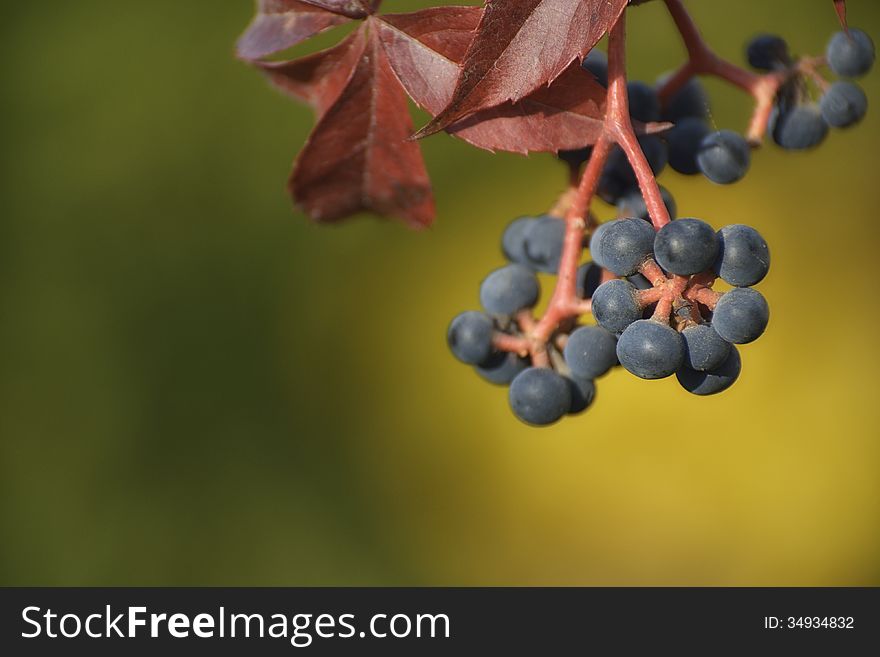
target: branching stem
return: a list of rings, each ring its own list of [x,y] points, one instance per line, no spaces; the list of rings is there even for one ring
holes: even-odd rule
[[[528,312],[521,313],[515,318],[522,335],[509,338],[497,336],[494,342],[496,348],[521,354],[528,353],[536,367],[549,367],[551,362],[548,345],[553,344],[560,327],[573,325],[576,318],[591,311],[591,300],[579,299],[577,292],[577,272],[584,246],[595,225],[590,214],[590,205],[597,191],[603,170],[613,147],[620,147],[632,167],[654,228],[659,230],[671,221],[654,174],[640,145],[630,118],[626,71],[626,11],[610,30],[608,53],[608,88],[603,131],[594,145],[589,159],[578,182],[572,175],[571,184],[554,208],[554,214],[564,215],[566,227],[556,286],[543,316],[537,320]],[[755,96],[760,103],[756,114],[766,112],[763,122],[764,127],[777,90],[785,79],[781,74],[755,75],[720,59],[708,48],[679,0],[665,0],[688,49],[689,60],[661,89],[661,98],[667,98],[696,74],[713,74],[733,82]],[[709,288],[711,281],[691,283],[687,277],[668,277],[652,259],[639,270],[655,287],[639,293],[639,302],[645,307],[656,303],[654,319],[668,322],[673,311],[684,305],[691,305],[694,320],[700,320],[696,304],[714,307],[718,295]],[[603,271],[602,283],[614,277],[610,272]]]
[[[683,40],[688,53],[688,61],[665,81],[657,92],[663,105],[695,75],[710,75],[726,81],[749,93],[755,99],[755,107],[746,132],[746,138],[752,146],[759,146],[766,132],[774,101],[781,86],[793,76],[799,73],[815,74],[815,67],[824,63],[820,58],[802,60],[793,66],[761,75],[750,72],[718,56],[706,43],[681,0],[664,0],[670,14]]]

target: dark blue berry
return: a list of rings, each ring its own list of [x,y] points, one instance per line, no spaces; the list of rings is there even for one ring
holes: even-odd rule
[[[475,367],[476,372],[485,380],[496,385],[509,385],[518,374],[529,366],[530,361],[515,354],[504,352],[494,352],[487,361],[482,364]]]
[[[602,51],[594,48],[586,55],[582,62],[582,68],[587,71],[593,74],[596,79],[602,86],[607,88],[608,84],[608,64],[607,55]]]
[[[671,327],[651,319],[634,321],[621,335],[617,344],[617,356],[622,366],[636,376],[646,379],[659,379],[669,376],[681,367],[684,357],[684,344],[681,335]]]
[[[567,377],[566,380],[569,386],[571,398],[571,402],[568,413],[573,415],[585,411],[592,403],[595,397],[595,384],[593,380],[589,379],[581,379],[573,377]]]
[[[668,149],[669,166],[674,170],[685,175],[693,175],[701,172],[697,163],[697,156],[703,140],[709,133],[709,129],[704,119],[700,118],[690,117],[681,120],[665,133]]]
[[[728,356],[721,365],[714,369],[706,371],[700,371],[685,367],[681,368],[676,374],[678,380],[682,387],[694,394],[704,396],[719,393],[729,388],[737,379],[741,370],[741,360],[738,351],[735,347],[731,347]]]
[[[834,34],[826,49],[826,56],[829,66],[836,75],[843,77],[858,77],[868,72],[872,66],[875,58],[875,52],[874,45],[870,37],[864,32],[855,28],[850,28],[847,32],[841,31]]]
[[[608,204],[616,205],[625,193],[631,188],[631,184],[616,172],[605,167],[600,177],[597,190],[597,195]]]
[[[571,407],[571,391],[569,381],[551,369],[530,367],[520,372],[512,381],[509,392],[509,403],[514,414],[522,421],[532,425],[542,426],[552,424],[568,413]]]
[[[644,290],[652,288],[653,286],[649,280],[643,275],[639,273],[634,274],[634,275],[627,277],[627,281],[628,281],[638,290]]]
[[[723,339],[734,344],[744,344],[754,341],[764,332],[769,320],[769,308],[767,302],[761,294],[751,288],[735,288],[723,294],[717,303],[712,319],[712,326]]]
[[[524,248],[528,263],[537,270],[546,273],[557,273],[561,257],[566,226],[564,220],[554,217],[543,215],[527,225],[524,230]]]
[[[631,81],[627,84],[627,88],[629,103],[629,111],[632,118],[645,123],[659,121],[660,115],[660,107],[658,98],[655,90],[649,85],[640,81]]]
[[[527,265],[528,261],[525,249],[525,232],[527,227],[536,220],[532,217],[528,216],[524,216],[516,219],[509,223],[502,235],[502,251],[504,255],[510,262]]]
[[[692,370],[705,371],[720,367],[728,355],[731,348],[730,343],[721,338],[709,324],[701,324],[688,327],[681,332],[685,347],[685,356],[684,365]]]
[[[711,268],[718,255],[719,245],[715,230],[706,223],[698,219],[686,218],[676,220],[667,224],[656,233],[653,247],[655,260],[667,272],[686,276],[702,272]]]
[[[638,218],[628,218],[608,222],[595,232],[590,243],[590,249],[593,259],[607,269],[619,276],[629,276],[636,272],[639,268],[652,254],[655,233],[650,224]]]
[[[771,116],[769,127],[773,139],[778,145],[787,150],[805,150],[818,146],[827,136],[828,126],[819,109],[815,104],[789,106],[787,107],[777,106]]]
[[[580,266],[576,273],[576,288],[578,297],[582,299],[590,299],[600,284],[602,275],[602,269],[597,263],[589,262]]]
[[[457,359],[467,364],[478,365],[487,361],[492,354],[492,339],[494,328],[491,318],[483,313],[475,311],[467,311],[456,316],[450,324],[447,333],[447,340],[450,350]]]
[[[767,243],[755,229],[745,225],[736,224],[723,227],[717,234],[720,245],[719,254],[714,266],[715,271],[725,282],[738,287],[749,287],[758,283],[768,274],[770,263],[770,253]]]
[[[627,192],[617,203],[618,210],[627,216],[632,217],[637,217],[646,221],[650,221],[650,216],[644,199],[641,192],[637,187]],[[677,211],[677,205],[671,193],[665,187],[659,186],[660,193],[669,214],[670,218],[675,218]]]
[[[594,263],[601,267],[605,267],[602,261],[600,256],[593,249],[592,245],[596,243],[597,247],[604,239],[604,235],[608,228],[611,222],[606,222],[601,224],[595,229],[590,237],[589,247],[591,252],[590,254]]]
[[[614,147],[608,159],[604,172],[623,187],[621,193],[637,184],[637,179],[626,155],[619,147]],[[643,135],[638,138],[640,146],[647,161],[655,176],[660,174],[667,164],[668,158],[667,145],[658,135]]]
[[[868,101],[864,91],[856,84],[844,81],[839,81],[832,84],[820,99],[819,104],[820,110],[825,121],[831,126],[837,128],[843,128],[851,126],[859,122],[865,115],[867,111]]]
[[[534,306],[537,302],[540,291],[537,279],[532,271],[520,264],[511,264],[494,271],[487,276],[481,284],[480,293],[480,301],[485,310],[494,315],[511,315],[522,309]]]
[[[749,63],[754,69],[770,71],[786,65],[791,61],[786,41],[777,35],[765,35],[755,36],[747,46],[746,54]]]
[[[631,324],[642,317],[642,311],[636,299],[636,291],[632,283],[619,279],[614,279],[599,286],[593,296],[592,303],[592,310],[594,317],[599,325],[614,334],[619,334]]]
[[[692,117],[704,119],[708,118],[710,107],[708,97],[700,81],[696,78],[692,78],[671,97],[661,112],[661,120],[677,123],[686,118]],[[658,79],[658,85],[662,85],[669,77],[669,73]]]
[[[557,157],[574,167],[579,167],[590,158],[592,151],[592,147],[585,147],[585,148],[566,150],[561,150],[557,152]]]
[[[719,184],[731,184],[743,178],[749,168],[751,153],[747,141],[738,133],[728,130],[722,130],[707,134],[701,142],[697,155],[697,164],[701,172],[710,180]]]
[[[584,379],[594,379],[606,373],[617,363],[616,350],[617,339],[614,334],[599,326],[584,326],[571,333],[564,349],[565,360],[574,377]]]

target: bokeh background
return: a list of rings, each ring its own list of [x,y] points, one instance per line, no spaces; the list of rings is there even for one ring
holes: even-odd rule
[[[435,228],[421,233],[367,217],[338,228],[317,228],[292,211],[284,187],[290,164],[313,123],[309,110],[290,103],[232,55],[233,42],[251,17],[251,1],[7,2],[3,10],[2,192],[0,200],[0,582],[9,585],[880,585],[880,427],[877,281],[880,112],[873,111],[859,128],[834,134],[816,153],[790,155],[770,146],[758,154],[747,180],[728,189],[666,173],[661,180],[678,198],[680,212],[720,225],[740,222],[756,225],[771,243],[774,269],[760,288],[772,304],[770,331],[743,351],[744,375],[729,393],[710,399],[691,397],[672,380],[647,383],[618,371],[600,381],[597,402],[587,414],[539,431],[520,424],[509,413],[504,389],[490,387],[446,352],[445,328],[456,312],[475,307],[481,277],[501,263],[498,236],[511,217],[548,208],[564,182],[563,169],[548,156],[525,158],[479,152],[443,135],[423,143],[440,207]],[[819,53],[838,24],[828,0],[692,1],[693,14],[718,51],[740,62],[746,38],[759,31],[780,32],[799,53]],[[681,60],[683,50],[659,2],[631,11],[629,52],[633,76],[651,80]],[[716,125],[744,130],[751,103],[738,92],[710,80]],[[851,0],[850,21],[880,39],[880,6],[871,0]],[[880,71],[863,80],[872,103],[880,107]],[[427,1],[387,0],[386,9],[402,11],[428,6]],[[296,53],[332,43],[329,34]]]

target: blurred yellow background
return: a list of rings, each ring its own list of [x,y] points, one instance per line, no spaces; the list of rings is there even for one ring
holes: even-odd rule
[[[318,228],[291,211],[284,187],[290,163],[312,125],[311,113],[270,90],[260,75],[232,58],[232,44],[252,15],[251,1],[205,2],[17,2],[3,11],[3,175],[0,268],[0,578],[3,584],[464,585],[880,585],[880,426],[877,279],[880,124],[880,71],[861,80],[874,107],[857,129],[834,132],[817,152],[794,155],[769,146],[757,154],[747,180],[730,188],[664,173],[682,214],[700,217],[719,227],[731,223],[754,224],[772,245],[773,268],[760,289],[771,302],[771,325],[762,340],[743,348],[743,376],[728,393],[709,399],[692,397],[671,380],[647,383],[618,370],[598,382],[598,400],[588,413],[540,431],[522,425],[508,412],[505,389],[490,387],[446,352],[446,324],[458,311],[476,307],[479,280],[500,263],[499,234],[512,217],[549,208],[564,181],[563,169],[548,156],[490,155],[442,135],[423,143],[440,207],[436,227],[421,234],[368,218],[337,228]],[[782,33],[797,53],[819,53],[838,25],[829,0],[695,1],[688,3],[707,37],[722,54],[741,62],[744,42],[759,30]],[[680,62],[683,49],[660,2],[631,10],[629,51],[632,76],[650,80]],[[744,130],[750,103],[741,93],[710,80],[716,125]],[[850,21],[880,41],[880,6],[871,0],[850,0]],[[429,2],[386,1],[386,11],[407,11]],[[298,52],[334,41],[329,34]]]

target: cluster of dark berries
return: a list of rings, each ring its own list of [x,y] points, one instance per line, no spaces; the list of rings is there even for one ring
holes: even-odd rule
[[[528,354],[497,348],[505,338],[528,338],[516,315],[535,306],[541,293],[536,271],[557,272],[565,227],[563,220],[545,215],[515,219],[504,232],[501,248],[510,263],[490,273],[480,286],[480,301],[484,311],[467,311],[454,318],[446,335],[451,351],[460,361],[473,366],[482,377],[493,384],[510,385],[509,400],[515,416],[532,425],[546,425],[588,408],[595,394],[595,380],[619,364],[640,378],[659,379],[675,374],[686,391],[707,396],[728,389],[740,374],[741,360],[735,345],[754,341],[763,333],[770,317],[765,297],[751,288],[766,276],[771,261],[767,244],[757,231],[745,225],[729,225],[716,233],[706,222],[689,218],[673,221],[655,233],[651,224],[636,216],[604,223],[594,232],[589,246],[593,261],[581,265],[577,271],[577,296],[582,300],[590,299],[597,326],[564,325],[546,345],[547,367],[534,367]],[[735,288],[723,294],[711,289],[716,276]],[[602,268],[619,278],[602,282]]]
[[[655,177],[667,166],[684,175],[702,174],[714,183],[729,184],[740,180],[749,168],[751,156],[749,144],[743,136],[731,130],[713,130],[709,125],[710,104],[705,90],[697,79],[692,78],[662,106],[656,90],[667,81],[669,75],[663,75],[653,86],[641,81],[630,81],[627,86],[631,118],[642,123],[669,122],[674,126],[660,135],[643,135],[638,140]],[[627,200],[639,197],[635,176],[623,152],[616,148],[606,166],[600,182],[599,194],[605,201],[623,207]],[[607,87],[607,61],[602,51],[592,50],[581,65],[594,75],[599,82]],[[590,149],[560,152],[560,157],[570,163],[578,163],[589,157]],[[630,208],[632,214],[639,215],[639,207]],[[674,204],[669,213],[674,217]]]
[[[502,237],[502,250],[509,263],[490,273],[481,283],[479,297],[483,311],[467,311],[456,316],[448,327],[447,340],[452,353],[461,361],[472,366],[481,377],[493,384],[510,386],[509,401],[514,414],[524,422],[534,425],[551,424],[567,414],[577,414],[589,408],[595,394],[595,380],[616,364],[614,350],[615,336],[598,326],[584,327],[575,332],[587,330],[606,345],[601,352],[594,353],[591,365],[574,371],[567,366],[560,347],[552,340],[546,346],[548,367],[533,367],[529,355],[499,350],[495,345],[497,339],[505,337],[525,338],[515,315],[536,305],[540,295],[540,286],[536,272],[557,273],[565,231],[565,221],[544,214],[537,217],[521,217],[509,224]],[[577,291],[581,299],[589,299],[600,283],[601,268],[592,263],[585,263],[577,270]]]
[[[656,231],[631,165],[621,148],[614,146],[601,173],[597,195],[617,208],[619,218],[592,229],[588,246],[592,260],[576,269],[576,300],[554,308],[565,317],[545,315],[546,325],[531,315],[541,293],[537,273],[558,274],[563,255],[567,224],[555,216],[522,217],[509,224],[502,237],[502,250],[509,263],[489,274],[480,286],[481,311],[463,312],[452,321],[446,337],[454,355],[492,383],[509,386],[509,403],[516,417],[531,425],[546,425],[590,407],[596,392],[595,380],[619,365],[644,380],[675,376],[684,390],[697,395],[711,395],[728,389],[738,379],[742,365],[738,347],[761,337],[769,321],[769,306],[761,293],[752,288],[769,273],[770,255],[766,241],[753,227],[737,224],[717,230],[695,217],[676,219],[676,202],[666,188],[658,188],[672,220],[664,225],[656,216]],[[738,132],[711,129],[707,93],[693,77],[662,105],[656,91],[668,78],[662,78],[654,85],[631,80],[627,86],[631,119],[639,124],[667,122],[673,126],[662,134],[640,135],[639,144],[656,178],[667,166],[685,175],[702,174],[714,183],[729,184],[742,179],[750,165],[750,144]],[[861,89],[847,79],[828,83],[815,70],[822,60],[793,59],[783,38],[764,34],[750,41],[745,53],[752,68],[779,73],[781,84],[768,127],[775,142],[786,149],[799,150],[818,145],[831,127],[843,128],[857,123],[866,113],[867,101]],[[870,37],[855,28],[835,34],[828,45],[824,61],[839,78],[856,78],[871,69],[875,55]],[[608,85],[607,61],[603,52],[593,49],[581,64],[604,86]],[[591,147],[557,154],[576,171],[592,156]],[[578,316],[591,312],[597,325],[578,325]],[[719,278],[733,288],[723,293],[712,288]],[[822,91],[818,101],[811,100],[811,87]],[[572,294],[568,279],[561,300]]]
[[[676,374],[679,382],[687,391],[700,395],[714,394],[730,387],[740,373],[740,357],[734,345],[752,342],[764,332],[769,319],[769,308],[763,296],[751,288],[765,277],[769,269],[770,257],[767,244],[757,231],[745,225],[729,225],[717,232],[700,219],[684,218],[671,222],[655,233],[650,225],[637,218],[613,220],[603,225],[593,234],[590,246],[592,256],[597,263],[622,278],[609,281],[597,287],[592,300],[592,310],[597,324],[618,337],[616,355],[623,367],[640,378],[657,379]],[[736,287],[725,294],[710,290],[716,276]],[[643,281],[646,274],[651,287],[637,285],[632,279],[641,272]]]
[[[858,123],[867,112],[867,97],[858,85],[846,79],[828,83],[817,77],[821,94],[816,102],[813,96],[809,78],[804,75],[795,75],[780,89],[768,127],[771,136],[775,143],[787,150],[804,150],[818,146],[826,137],[830,128],[846,128]],[[859,78],[869,71],[875,59],[875,50],[871,37],[857,29],[834,33],[826,49],[826,62],[833,73],[842,78]],[[747,48],[747,58],[755,69],[771,71],[791,67],[793,62],[786,43],[780,36],[762,35],[752,39]]]

